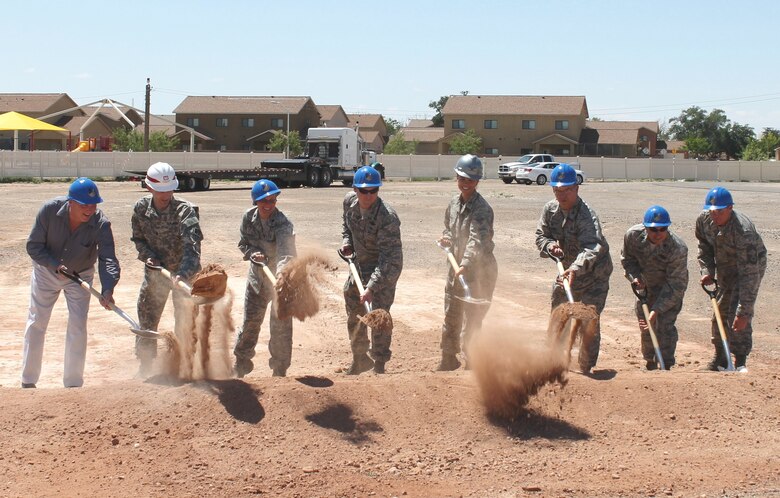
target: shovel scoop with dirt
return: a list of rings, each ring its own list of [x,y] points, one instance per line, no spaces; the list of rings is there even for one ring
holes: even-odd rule
[[[393,321],[391,316],[387,310],[381,309],[373,310],[371,303],[366,301],[364,304],[366,310],[366,314],[362,316],[358,316],[359,320],[367,326],[373,329],[379,329],[392,330],[393,326]],[[362,281],[354,261],[355,257],[354,253],[346,256],[341,250],[337,250],[338,254],[344,261],[348,263],[351,274],[361,296],[365,291]]]

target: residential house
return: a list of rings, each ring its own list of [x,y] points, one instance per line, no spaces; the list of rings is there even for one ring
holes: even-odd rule
[[[366,148],[380,153],[384,150],[384,146],[387,142],[389,138],[386,124],[381,114],[348,114],[349,123],[348,126],[352,128],[357,128],[358,132],[365,144]]]
[[[342,128],[349,127],[349,120],[347,115],[341,105],[316,105],[317,109],[320,114],[320,127]]]
[[[72,108],[78,105],[65,93],[0,93],[0,114],[13,111],[35,118]],[[31,133],[27,131],[19,131],[19,149],[28,150],[32,147],[37,150],[61,150],[68,146],[68,137],[62,133],[54,132],[39,132]],[[0,149],[13,149],[13,131],[0,131]],[[74,116],[84,115],[82,111],[76,109],[70,114]],[[54,119],[45,120],[55,125]]]
[[[265,151],[274,133],[290,131],[298,131],[302,139],[305,139],[309,128],[319,126],[321,121],[320,115],[312,98],[305,96],[188,96],[174,110],[176,122],[191,127],[212,140],[208,140],[195,136],[195,150],[240,151]],[[187,143],[190,134],[183,129],[178,132],[187,136],[182,138],[182,143]]]
[[[659,129],[658,122],[622,121],[607,121],[589,120],[582,131],[579,141],[578,155],[587,156],[626,157],[652,157],[656,155],[657,150],[657,137]]]
[[[427,128],[433,126],[433,121],[429,119],[410,119],[405,128]]]
[[[576,154],[580,136],[589,115],[585,96],[522,96],[500,95],[454,95],[449,97],[442,111],[444,123],[443,153],[449,153],[449,142],[457,134],[473,129],[483,142],[483,153],[487,155],[515,156],[530,153],[547,153],[559,156],[572,156]]]
[[[404,135],[404,141],[409,142],[416,141],[416,145],[415,154],[440,154],[444,153],[444,146],[443,142],[444,134],[444,128],[440,127],[410,127],[406,126],[399,130]]]

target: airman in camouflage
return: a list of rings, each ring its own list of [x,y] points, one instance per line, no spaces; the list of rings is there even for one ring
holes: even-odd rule
[[[481,329],[482,322],[489,309],[497,277],[497,264],[494,254],[493,229],[494,213],[486,199],[477,192],[478,183],[483,176],[483,165],[475,155],[465,155],[460,158],[455,167],[457,185],[460,193],[453,198],[445,212],[444,221],[445,228],[439,242],[443,247],[449,247],[460,266],[458,271],[450,267],[445,288],[444,310],[445,314],[441,342],[442,357],[438,371],[449,371],[457,369],[460,365],[457,355],[462,350],[466,353],[468,366],[468,345],[473,335]],[[473,298],[483,300],[486,304],[468,304],[457,298],[464,296],[464,290],[458,282],[458,275],[463,275]]]
[[[391,358],[392,329],[372,328],[370,343],[366,326],[359,321],[358,315],[365,315],[364,302],[370,302],[374,310],[383,309],[389,312],[394,300],[396,285],[403,266],[403,258],[399,219],[395,211],[377,195],[382,184],[378,171],[366,165],[356,172],[353,183],[354,191],[347,194],[343,202],[343,235],[341,251],[346,256],[354,255],[359,274],[365,285],[364,293],[360,295],[351,273],[344,286],[344,292],[348,329],[353,356],[353,360],[346,374],[355,375],[373,368],[376,373],[385,373],[385,363]],[[368,353],[370,344],[370,358]]]
[[[255,356],[255,350],[260,330],[268,304],[272,302],[275,290],[272,283],[265,277],[259,262],[268,266],[275,275],[279,276],[282,270],[296,255],[294,226],[281,211],[276,208],[277,199],[281,191],[273,181],[263,179],[256,182],[252,190],[252,196],[255,206],[244,213],[240,229],[240,238],[238,246],[243,254],[244,260],[251,260],[245,293],[243,326],[238,335],[234,351],[236,360],[234,369],[238,377],[243,377],[254,369],[251,359]],[[273,376],[284,377],[291,363],[292,345],[292,316],[282,320],[278,319],[274,305],[272,303],[270,315],[269,365]]]
[[[698,261],[701,275],[700,283],[706,287],[718,281],[716,298],[727,336],[729,347],[734,356],[736,369],[745,369],[746,359],[752,348],[752,320],[756,298],[767,265],[767,252],[761,237],[752,222],[746,215],[733,210],[733,200],[729,191],[722,187],[714,187],[707,195],[703,211],[697,219],[695,232],[698,243]],[[715,317],[713,315],[711,331],[716,353],[708,368],[714,371],[727,366],[727,360]]]
[[[201,269],[200,261],[202,234],[200,226],[198,207],[184,200],[173,197],[173,191],[179,186],[173,168],[165,163],[155,163],[149,168],[145,181],[147,188],[151,193],[136,202],[131,219],[133,241],[138,252],[138,259],[147,264],[137,303],[140,329],[157,330],[166,301],[174,283],[149,266],[162,266],[174,275],[174,279],[189,280]],[[136,355],[141,362],[141,374],[148,373],[157,351],[157,340],[136,337]],[[176,319],[182,312],[191,312],[192,302],[182,292],[173,292],[173,302]]]
[[[536,244],[542,257],[554,256],[561,259],[565,270],[563,276],[554,284],[552,294],[552,309],[568,300],[560,282],[561,278],[568,278],[574,300],[594,306],[599,316],[603,310],[609,289],[609,278],[613,269],[608,243],[604,237],[598,216],[578,195],[579,186],[575,170],[568,163],[556,166],[551,175],[551,184],[556,198],[545,205],[536,230]],[[598,358],[600,343],[600,324],[596,324],[593,337],[583,337],[580,347],[578,360],[580,369],[583,373],[588,373],[596,364]]]
[[[647,304],[650,311],[649,319],[657,338],[664,366],[668,369],[675,364],[675,353],[678,336],[676,325],[676,319],[682,308],[684,295],[688,284],[687,254],[688,250],[683,240],[668,229],[671,224],[668,212],[662,206],[652,206],[645,214],[643,223],[633,226],[626,232],[621,253],[621,261],[626,278],[641,292],[645,291]],[[648,370],[657,369],[658,365],[649,331],[642,308],[641,301],[637,299],[635,309],[641,335],[641,350]]]

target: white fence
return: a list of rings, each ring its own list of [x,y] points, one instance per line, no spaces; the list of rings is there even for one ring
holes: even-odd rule
[[[165,153],[143,152],[88,152],[12,151],[0,150],[0,179],[13,178],[73,178],[81,176],[110,178],[128,176],[134,171],[143,173],[153,162],[168,162],[177,169],[238,169],[259,167],[262,160],[282,158],[280,153],[169,152]],[[578,163],[589,180],[631,180],[648,179],[722,181],[780,181],[780,162],[768,161],[703,161],[673,158],[660,159],[573,157],[567,161]],[[453,168],[458,156],[452,155],[380,155],[378,159],[386,167],[386,177],[393,179],[448,179],[453,177]],[[496,179],[499,161],[496,157],[483,158],[487,179]],[[509,162],[511,158],[504,158],[501,162]]]

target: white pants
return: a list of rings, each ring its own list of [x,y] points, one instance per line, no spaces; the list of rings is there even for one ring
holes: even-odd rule
[[[86,325],[91,294],[76,283],[62,278],[37,263],[33,263],[33,270],[31,280],[31,298],[28,318],[25,331],[22,383],[38,383],[41,371],[45,336],[52,311],[61,291],[64,291],[68,309],[68,317],[65,346],[63,381],[64,387],[81,387],[83,383],[83,374],[85,365],[87,341]],[[94,269],[79,275],[82,279],[89,283],[93,281]]]

